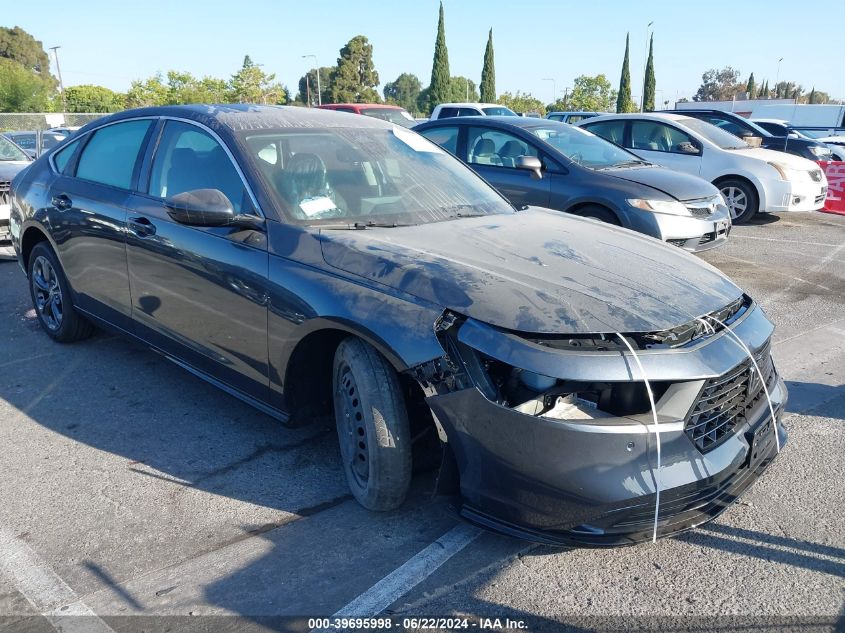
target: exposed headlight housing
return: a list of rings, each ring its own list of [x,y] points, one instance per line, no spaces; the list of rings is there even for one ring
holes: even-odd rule
[[[830,160],[832,152],[829,148],[822,146],[811,146],[809,149],[812,154],[819,160]]]
[[[674,215],[690,215],[689,210],[680,202],[672,200],[633,199],[627,199],[627,203],[633,207],[650,212]]]

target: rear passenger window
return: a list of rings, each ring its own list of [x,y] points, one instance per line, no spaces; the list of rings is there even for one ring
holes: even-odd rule
[[[76,171],[76,177],[111,186],[127,189],[131,187],[133,173],[144,138],[152,123],[151,120],[137,120],[109,125],[95,132],[81,154]]]
[[[439,113],[438,118],[446,118],[458,116],[459,109],[454,107],[446,107],[441,109]]]
[[[685,143],[694,144],[693,139],[685,133],[671,126],[656,121],[633,121],[631,132],[631,148],[652,151],[681,153],[679,146]]]
[[[468,162],[472,164],[501,167],[515,168],[517,164],[517,159],[522,156],[531,156],[538,157],[538,151],[534,146],[511,134],[497,130],[478,127],[469,127],[467,138],[467,146],[469,153]]]
[[[459,130],[457,126],[453,127],[442,127],[423,131],[421,134],[431,141],[439,145],[453,154],[457,154],[457,145]]]
[[[584,125],[583,127],[594,134],[618,145],[622,146],[624,138],[624,121],[605,121]]]
[[[80,142],[79,140],[78,140],[71,143],[57,152],[53,159],[56,168],[60,173],[65,174],[68,164]]]

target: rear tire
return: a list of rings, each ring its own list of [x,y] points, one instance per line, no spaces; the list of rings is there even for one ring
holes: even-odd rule
[[[410,486],[412,467],[411,443],[408,416],[397,374],[382,356],[370,345],[359,339],[351,337],[341,342],[335,353],[333,373],[333,392],[335,416],[344,471],[351,491],[361,505],[372,511],[387,511],[399,507],[403,502]]]
[[[621,226],[620,222],[613,212],[606,208],[598,205],[587,205],[574,211],[575,214],[584,217],[595,219],[616,226]]]
[[[72,304],[72,297],[69,284],[54,251],[45,240],[35,245],[30,255],[28,263],[28,273],[31,299],[40,323],[46,334],[59,343],[68,343],[84,339],[90,336],[94,330],[93,325],[82,317]]]
[[[755,187],[751,183],[740,179],[731,178],[719,181],[716,185],[725,199],[734,224],[741,224],[747,222],[753,218],[757,213],[759,209],[759,197]]]

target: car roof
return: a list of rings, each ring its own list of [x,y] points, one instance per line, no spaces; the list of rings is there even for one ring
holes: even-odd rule
[[[391,104],[369,103],[336,103],[334,104],[324,104],[317,106],[317,108],[324,109],[333,109],[339,107],[368,108],[402,110],[405,108]]]
[[[646,113],[617,113],[603,114],[593,117],[586,121],[578,122],[578,124],[585,123],[595,123],[603,120],[624,119],[634,119],[661,120],[678,121],[691,118],[677,113],[663,112],[648,112]]]
[[[547,112],[546,116],[553,115],[585,115],[583,114],[599,115],[600,113],[593,111],[550,111],[552,112]]]
[[[762,122],[765,123],[774,123],[783,125],[787,126],[791,124],[786,120],[773,118],[752,118],[748,120],[758,123]]]
[[[140,117],[168,116],[192,120],[212,128],[223,126],[234,131],[299,127],[376,128],[392,129],[394,124],[383,120],[371,117],[351,117],[346,113],[330,109],[246,104],[234,104],[212,105],[193,104],[174,106],[159,106],[127,110],[99,119],[86,125],[81,131],[98,127],[105,123]]]
[[[496,115],[490,116],[482,116],[471,116],[451,117],[433,120],[422,123],[417,127],[436,127],[454,126],[456,123],[461,124],[474,124],[485,125],[489,127],[515,127],[523,129],[529,129],[538,127],[561,126],[567,126],[568,124],[543,118],[531,117],[520,117]]]
[[[507,108],[507,106],[501,104],[493,103],[469,102],[452,102],[448,103],[437,104],[440,107],[478,107],[482,108],[487,107],[500,107]]]

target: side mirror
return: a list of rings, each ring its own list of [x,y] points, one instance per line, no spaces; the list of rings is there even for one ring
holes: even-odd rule
[[[677,147],[679,152],[684,154],[691,155],[700,155],[701,151],[692,143],[687,141],[680,143]]]
[[[739,134],[739,137],[745,140],[753,136],[753,132],[752,132],[748,130],[741,130]]]
[[[182,224],[197,226],[222,226],[235,223],[237,216],[234,211],[231,201],[220,191],[216,189],[198,189],[181,193],[168,197],[164,203],[168,213],[173,220]]]
[[[538,180],[542,178],[542,164],[539,158],[532,156],[523,155],[516,158],[516,168],[528,170],[531,172],[531,177]]]

